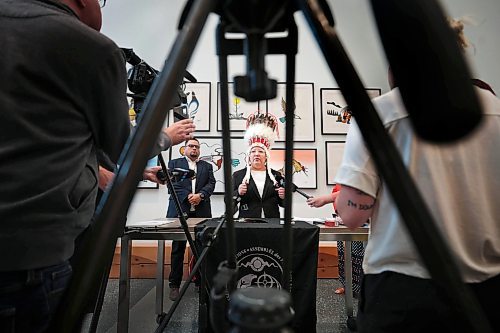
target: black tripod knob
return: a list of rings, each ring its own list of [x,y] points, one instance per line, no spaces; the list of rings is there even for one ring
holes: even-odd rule
[[[229,319],[233,326],[231,333],[271,332],[281,333],[292,332],[285,327],[293,317],[294,312],[291,306],[291,298],[288,292],[272,288],[247,288],[236,290],[231,296],[228,315]]]

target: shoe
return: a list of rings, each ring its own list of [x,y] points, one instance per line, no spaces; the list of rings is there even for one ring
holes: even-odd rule
[[[175,301],[179,296],[179,288],[173,287],[171,288],[170,289],[169,298],[171,301]]]
[[[335,291],[335,295],[336,294],[340,295],[345,293],[345,289],[343,287],[339,287],[341,288],[337,288]]]

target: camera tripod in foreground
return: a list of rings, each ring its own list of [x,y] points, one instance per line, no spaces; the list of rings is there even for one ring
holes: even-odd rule
[[[230,155],[227,56],[245,53],[247,60],[247,75],[234,78],[235,94],[249,101],[269,99],[276,95],[276,81],[269,79],[264,69],[264,54],[286,54],[286,101],[294,101],[295,57],[297,50],[297,33],[293,15],[298,9],[303,13],[346,100],[351,109],[380,174],[392,195],[421,256],[433,279],[440,285],[457,308],[457,319],[472,332],[491,332],[489,325],[476,300],[459,278],[457,267],[415,185],[404,166],[392,141],[386,132],[336,32],[332,15],[325,0],[258,0],[248,1],[226,0],[197,0],[189,2],[183,16],[185,20],[160,76],[155,82],[145,102],[143,116],[137,130],[128,142],[120,159],[120,167],[112,187],[104,197],[97,210],[93,231],[88,240],[84,257],[78,266],[53,323],[54,332],[72,332],[81,320],[83,312],[81,305],[88,291],[98,285],[100,269],[108,264],[114,250],[116,240],[124,230],[126,212],[147,161],[148,155],[161,129],[168,107],[174,100],[176,92],[208,16],[213,11],[221,17],[217,30],[217,51],[219,55],[223,138],[224,162],[227,244],[227,261],[220,269],[221,283],[215,283],[211,293],[212,299],[221,300],[221,292],[227,288],[231,298],[242,302],[231,312],[229,324],[226,316],[211,319],[216,331],[241,332],[263,328],[278,331],[289,323],[286,311],[290,304],[280,304],[283,310],[282,321],[263,323],[258,327],[252,326],[253,322],[237,320],[234,310],[245,315],[250,306],[243,301],[260,299],[264,294],[258,289],[242,298],[241,291],[235,291],[234,276],[236,269]],[[386,53],[417,134],[428,140],[443,142],[455,140],[470,132],[479,121],[481,116],[479,105],[469,82],[468,71],[441,10],[435,1],[402,0],[371,0],[372,5]],[[285,197],[284,258],[283,287],[289,289],[292,245],[291,230],[291,213],[292,195]],[[293,119],[293,103],[288,102],[286,113],[285,179],[292,179]],[[434,123],[426,123],[419,111],[425,100],[433,100]],[[272,39],[265,35],[270,32],[285,32],[287,37]],[[225,39],[226,33],[244,33],[244,38]],[[285,183],[285,193],[292,193],[291,180]],[[157,331],[162,331],[166,324],[161,322]],[[430,82],[423,79],[432,75],[434,79]],[[447,124],[446,131],[441,130],[443,122]],[[432,47],[432,55],[427,51]]]

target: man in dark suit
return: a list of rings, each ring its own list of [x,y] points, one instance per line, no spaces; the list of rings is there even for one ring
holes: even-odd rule
[[[213,168],[211,164],[205,161],[199,160],[200,152],[200,142],[195,138],[186,141],[185,146],[184,157],[170,160],[168,164],[168,169],[178,168],[194,170],[196,175],[194,179],[186,179],[178,182],[174,182],[173,186],[180,202],[183,213],[186,213],[188,217],[204,217],[208,218],[212,217],[210,197],[213,194],[216,182],[213,173]],[[171,271],[169,277],[169,283],[170,291],[169,298],[174,301],[179,295],[179,289],[182,278],[183,270],[183,261],[186,245],[186,241],[172,241],[171,264]],[[178,215],[172,195],[170,195],[167,216],[168,217],[177,217]]]

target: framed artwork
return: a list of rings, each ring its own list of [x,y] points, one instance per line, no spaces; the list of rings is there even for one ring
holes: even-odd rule
[[[294,124],[294,142],[315,142],[314,112],[314,83],[295,83],[295,101]],[[275,142],[281,142],[285,141],[285,134],[286,96],[286,83],[278,83],[277,92],[277,96],[275,99],[266,101],[266,111],[276,116],[278,120],[278,136]]]
[[[345,144],[345,141],[325,141],[326,161],[326,173],[327,185],[335,185],[334,179],[337,172],[342,162]]]
[[[351,112],[339,88],[321,88],[320,91],[321,113],[321,122],[322,134],[347,134],[351,120]],[[369,97],[373,98],[381,95],[381,88],[367,88],[366,90]]]
[[[222,137],[197,137],[200,143],[200,160],[203,160],[212,164],[215,180],[216,178],[216,184],[214,194],[224,194],[224,172],[223,161],[224,155],[222,147]],[[231,139],[231,160],[232,170],[231,175],[234,171],[247,167],[246,160],[248,146],[243,141],[243,137],[235,137]],[[184,156],[184,145],[180,145],[170,150],[170,160]]]
[[[211,98],[211,82],[199,82],[193,83],[187,82],[182,84],[182,88],[187,97],[187,103],[182,106],[185,112],[193,121],[196,127],[195,133],[204,132],[210,132]],[[168,124],[173,124],[173,112],[170,110],[168,118]]]
[[[293,183],[300,189],[317,189],[317,149],[293,149],[293,164],[292,168],[293,172]],[[284,174],[285,149],[281,148],[275,148],[271,150],[271,157],[269,163],[271,168]]]
[[[140,180],[137,186],[138,189],[157,189],[159,188],[159,184],[152,182],[148,180]],[[154,157],[147,162],[146,168],[159,165],[158,162],[158,157],[156,156]]]
[[[230,132],[244,132],[246,129],[246,121],[249,115],[259,110],[260,102],[248,102],[241,98],[234,95],[234,83],[228,83],[229,106],[229,110]],[[222,132],[221,113],[220,82],[218,82],[217,91],[217,131]]]

